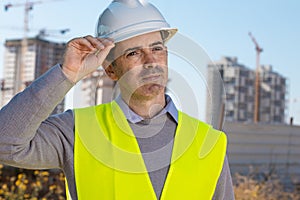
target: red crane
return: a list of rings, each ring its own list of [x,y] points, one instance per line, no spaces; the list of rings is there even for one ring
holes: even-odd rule
[[[256,40],[251,33],[250,31],[249,34],[249,35],[255,45],[256,55],[256,62],[255,79],[255,95],[254,110],[254,114],[253,119],[254,123],[256,123],[260,121],[259,109],[260,107],[260,54],[263,50],[259,45]]]

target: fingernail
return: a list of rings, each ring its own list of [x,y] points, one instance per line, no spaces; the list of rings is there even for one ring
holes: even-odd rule
[[[102,44],[100,44],[99,47],[99,49],[104,49],[105,46]]]

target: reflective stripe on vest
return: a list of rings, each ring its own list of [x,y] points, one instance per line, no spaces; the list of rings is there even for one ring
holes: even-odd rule
[[[111,103],[75,110],[75,130],[74,153],[74,167],[77,195],[79,200],[93,199],[138,200],[142,199],[153,200],[157,199],[149,176],[146,169],[137,141],[123,113],[115,101]],[[208,125],[184,114],[185,113],[179,112],[178,125],[176,130],[170,168],[165,183],[160,200],[193,199],[201,200],[212,199],[219,176],[220,176],[226,152],[226,137],[224,133],[213,129]]]

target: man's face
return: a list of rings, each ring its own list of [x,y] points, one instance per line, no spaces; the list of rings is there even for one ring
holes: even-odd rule
[[[133,96],[141,98],[150,98],[164,92],[168,77],[167,62],[167,49],[164,45],[160,32],[153,32],[123,41],[117,44],[115,49],[114,54],[117,57],[113,65],[109,66],[112,71],[114,76],[114,79],[118,81],[122,94],[129,98]]]

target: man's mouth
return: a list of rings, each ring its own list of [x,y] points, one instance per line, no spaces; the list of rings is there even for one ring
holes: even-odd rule
[[[141,81],[142,80],[144,82],[153,82],[158,80],[162,77],[161,76],[160,74],[153,74],[151,75],[150,75],[142,77]]]

